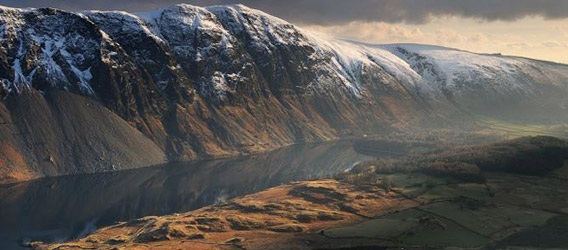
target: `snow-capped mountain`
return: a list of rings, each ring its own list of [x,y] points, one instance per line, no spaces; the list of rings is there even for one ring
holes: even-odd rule
[[[175,160],[265,151],[294,142],[324,140],[349,134],[370,133],[449,121],[443,118],[465,113],[506,114],[519,119],[516,110],[554,115],[568,114],[568,65],[496,55],[485,55],[435,46],[405,44],[373,45],[343,40],[309,32],[280,19],[242,5],[203,7],[180,4],[150,12],[136,14],[114,11],[91,11],[74,13],[53,9],[19,9],[0,7],[0,74],[2,103],[0,113],[5,125],[0,130],[11,153],[3,149],[4,157],[21,157],[27,168],[9,178],[114,170]],[[0,167],[0,174],[18,169],[24,169],[16,166]],[[100,127],[127,136],[111,136]],[[152,154],[143,153],[140,145],[151,149]]]

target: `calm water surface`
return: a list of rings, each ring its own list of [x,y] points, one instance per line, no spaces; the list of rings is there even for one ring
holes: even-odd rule
[[[0,187],[0,249],[19,249],[23,241],[37,240],[48,241],[65,241],[86,235],[100,227],[149,215],[162,215],[190,211],[235,197],[293,181],[332,176],[335,173],[346,170],[358,162],[370,158],[354,151],[352,143],[347,141],[330,143],[295,145],[267,153],[251,156],[227,159],[171,164],[164,166],[112,173],[50,178]]]

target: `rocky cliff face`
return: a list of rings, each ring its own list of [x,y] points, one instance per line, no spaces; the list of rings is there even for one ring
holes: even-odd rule
[[[72,13],[54,9],[24,9],[0,8],[0,73],[2,105],[0,111],[4,122],[0,129],[3,141],[2,154],[22,157],[0,166],[0,173],[8,179],[27,179],[13,176],[40,176],[116,170],[170,161],[265,151],[290,143],[331,139],[350,134],[363,134],[422,125],[454,114],[458,111],[483,112],[508,113],[518,107],[557,114],[567,114],[568,66],[526,59],[474,54],[446,48],[412,45],[365,45],[312,34],[280,19],[241,5],[202,8],[181,4],[142,14],[96,11]]]

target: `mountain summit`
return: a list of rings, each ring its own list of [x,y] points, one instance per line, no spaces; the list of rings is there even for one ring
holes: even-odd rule
[[[568,113],[568,66],[523,58],[479,54],[435,46],[406,44],[372,45],[332,38],[306,31],[280,19],[242,5],[203,7],[180,4],[150,12],[137,14],[115,11],[91,11],[75,13],[50,8],[34,9],[0,8],[0,118],[2,123],[0,127],[0,183],[54,175],[99,172],[139,167],[173,161],[262,152],[292,143],[334,139],[346,136],[406,129],[421,126],[446,126],[457,117],[467,117],[471,114],[498,115],[513,119],[566,117]]]

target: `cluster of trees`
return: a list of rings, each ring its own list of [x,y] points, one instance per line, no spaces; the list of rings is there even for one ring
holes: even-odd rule
[[[465,145],[481,145],[501,141],[506,138],[493,134],[484,134],[476,132],[461,131],[449,129],[434,129],[430,130],[423,130],[407,131],[399,133],[393,133],[378,135],[354,142],[354,149],[359,153],[371,156],[386,158],[384,157],[397,158],[411,154],[422,154]]]
[[[482,171],[501,172],[530,175],[544,175],[565,165],[568,160],[568,141],[554,137],[539,136],[535,137],[526,137],[499,143],[481,146],[467,147],[458,147],[433,153],[409,156],[399,159],[379,159],[361,163],[348,173],[344,174],[341,178],[358,182],[371,182],[379,175],[398,173],[421,173],[433,176],[450,177],[470,182],[483,182],[483,176]]]
[[[466,145],[477,145],[490,142],[497,142],[505,139],[504,135],[482,133],[475,130],[461,130],[451,129],[423,129],[407,130],[403,132],[398,132],[372,136],[367,138],[370,140],[377,140],[397,142],[405,142],[434,144],[441,144],[449,146]]]

